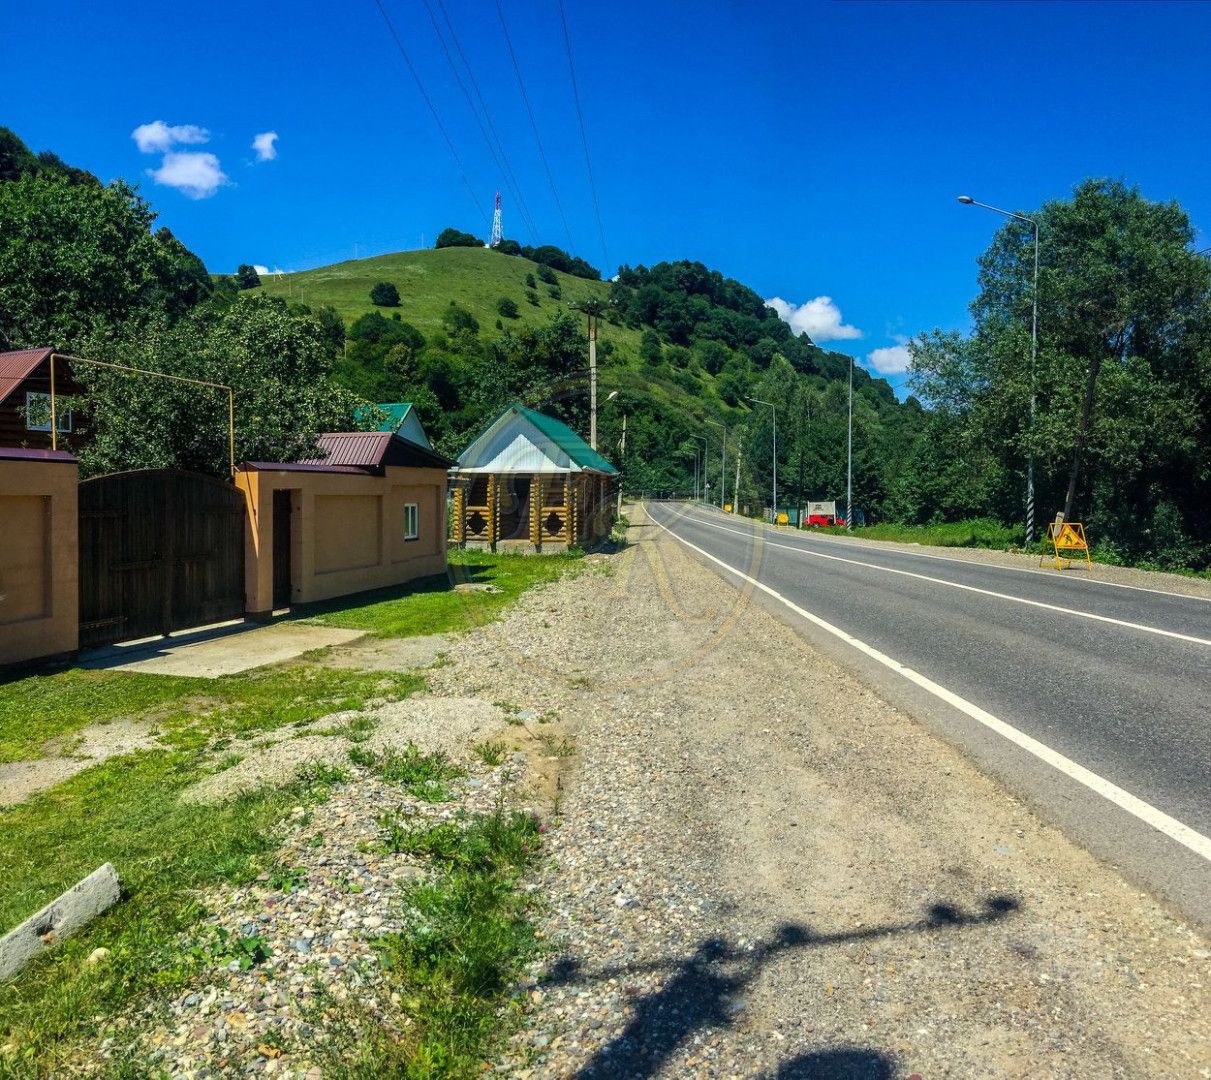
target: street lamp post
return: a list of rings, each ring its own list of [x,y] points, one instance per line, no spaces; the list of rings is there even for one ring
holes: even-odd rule
[[[1032,335],[1029,414],[1029,430],[1032,441],[1034,432],[1036,408],[1036,385],[1040,239],[1038,221],[1033,218],[980,202],[967,195],[960,195],[957,200],[964,205],[979,206],[1010,218],[1025,222],[1032,227],[1034,238],[1034,266],[1032,296]],[[1027,464],[1026,523],[1026,541],[1028,545],[1033,542],[1035,505],[1034,490],[1034,465],[1033,444],[1028,447]]]
[[[702,441],[702,458],[701,481],[700,490],[703,498],[705,498],[706,489],[708,486],[708,464],[709,440],[705,435],[693,434],[692,437]]]
[[[726,427],[720,423],[707,419],[705,422],[720,429],[721,433],[721,476],[720,499],[720,509],[724,510],[725,500],[726,454]]]
[[[848,435],[847,466],[846,528],[851,531],[853,526],[852,501],[852,423],[853,401],[853,370],[854,362],[852,356],[849,371]]]
[[[777,524],[777,454],[776,429],[776,407],[773,403],[751,397],[746,398],[755,403],[769,406],[773,413],[773,509],[774,523]]]

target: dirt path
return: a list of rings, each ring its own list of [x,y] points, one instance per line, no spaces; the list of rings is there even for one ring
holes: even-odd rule
[[[552,905],[546,931],[562,948],[528,993],[534,1011],[510,1062],[520,1076],[1035,1076],[1211,1077],[1211,952],[1205,939],[1057,832],[943,742],[878,698],[641,519],[610,574],[588,574],[527,595],[507,618],[451,645],[448,665],[432,673],[440,693],[474,694],[528,710],[525,716],[557,715],[577,744],[542,886]]]

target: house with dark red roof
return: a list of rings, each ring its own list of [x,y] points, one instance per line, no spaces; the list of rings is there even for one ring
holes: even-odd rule
[[[0,353],[0,447],[48,449],[56,442],[58,449],[68,449],[78,444],[81,434],[77,401],[83,391],[73,378],[69,362],[61,357],[55,360],[55,416],[58,438],[51,440],[51,347]]]
[[[327,433],[317,438],[318,456],[299,462],[245,462],[236,469],[235,484],[245,495],[247,510],[245,573],[247,610],[257,616],[291,605],[311,603],[359,592],[396,586],[417,578],[441,574],[446,570],[446,485],[453,461],[392,431]]]

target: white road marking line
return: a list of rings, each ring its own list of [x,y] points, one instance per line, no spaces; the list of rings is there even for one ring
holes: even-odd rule
[[[772,588],[681,537],[653,516],[654,523],[679,542],[775,599],[809,622],[836,637],[1009,741],[1206,860],[1211,862],[1211,839],[1003,721],[978,706],[803,608]]]
[[[816,558],[845,563],[888,573],[917,579],[1012,602],[1132,629],[1201,645],[1211,646],[1211,640],[1147,625],[1016,596],[914,572],[824,553],[804,547],[764,540],[765,546],[779,548]],[[714,528],[734,535],[753,537],[754,533],[737,530],[695,517],[693,523],[706,527]]]
[[[1010,566],[910,550],[903,547],[886,547],[882,550],[913,557],[931,559],[1001,571],[1022,573],[1058,580],[1054,571],[1049,572],[1036,568]],[[1073,577],[1064,579],[1071,582],[1117,588],[1203,603],[1211,603],[1211,597],[1202,596],[1127,584],[1090,577]],[[878,551],[879,547],[866,547],[859,537],[847,538],[834,535],[798,531],[792,534],[814,542],[831,543],[840,546],[855,546],[861,549]],[[774,528],[766,523],[756,523],[768,529]],[[873,544],[878,541],[868,541]]]

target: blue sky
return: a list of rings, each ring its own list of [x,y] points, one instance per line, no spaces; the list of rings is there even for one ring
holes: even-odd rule
[[[1148,197],[1179,199],[1210,246],[1211,6],[1198,4],[979,4],[771,3],[565,0],[611,267],[683,257],[698,259],[785,303],[814,337],[873,366],[896,367],[901,339],[933,326],[965,327],[978,255],[1000,222],[993,214],[954,202],[960,192],[1006,207],[1029,208],[1064,194],[1086,176],[1116,176],[1138,183]],[[135,180],[171,229],[217,272],[247,262],[294,269],[421,245],[450,224],[486,235],[487,229],[372,0],[274,2],[211,6],[47,0],[39,5],[6,5],[0,24],[8,55],[30,57],[24,78],[7,78],[0,118],[36,150],[49,149],[103,177]],[[578,254],[606,270],[592,205],[555,0],[501,0]],[[490,0],[444,0],[543,241],[567,245]],[[504,189],[506,234],[532,242],[438,44],[423,0],[383,0],[487,210],[497,187]]]

